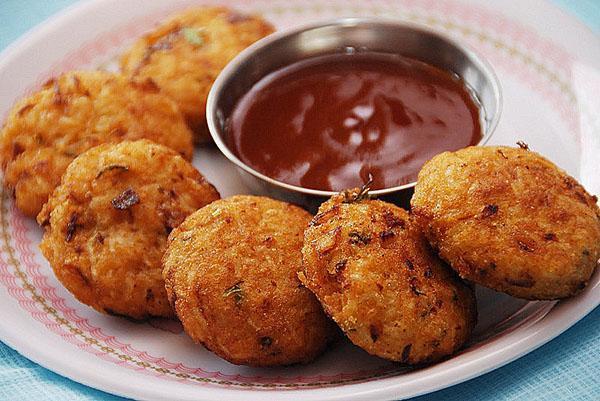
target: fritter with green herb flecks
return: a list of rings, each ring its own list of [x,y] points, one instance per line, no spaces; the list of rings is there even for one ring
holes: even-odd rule
[[[522,148],[498,147],[472,147],[440,154],[427,163],[420,172],[412,201],[412,212],[432,244],[462,277],[487,287],[526,299],[556,299],[574,295],[585,287],[600,259],[600,211],[595,197],[589,195],[579,183],[542,156],[527,149],[526,145],[521,143]]]
[[[120,142],[126,140],[148,139],[172,148],[190,161],[193,153],[192,135],[176,105],[165,95],[161,94],[151,81],[135,83],[119,75],[100,71],[77,71],[67,73],[47,83],[42,90],[18,102],[13,108],[0,133],[0,153],[1,165],[4,172],[4,184],[14,192],[17,207],[26,215],[35,217],[59,182],[62,175],[71,161],[81,153],[99,144]]]
[[[111,145],[107,144],[92,148],[75,159],[64,174],[61,185],[57,187],[38,217],[38,222],[46,229],[40,247],[62,284],[81,301],[102,312],[139,319],[154,316],[172,317],[174,314],[167,299],[163,281],[161,260],[167,245],[167,235],[190,214],[199,208],[219,198],[218,193],[191,164],[169,148],[144,140]]]
[[[210,138],[206,122],[205,107],[208,93],[215,79],[229,61],[249,45],[274,31],[273,27],[259,16],[241,14],[223,7],[206,7],[187,10],[170,18],[154,30],[141,38],[122,56],[121,67],[124,73],[132,77],[143,81],[149,78],[156,82],[163,92],[176,101],[196,136],[197,142],[207,142]]]
[[[352,342],[373,355],[409,364],[416,364],[432,362],[452,354],[462,346],[469,337],[476,322],[476,303],[472,289],[462,282],[451,269],[435,256],[423,236],[413,225],[406,211],[394,205],[380,201],[363,199],[363,193],[353,190],[335,196],[321,206],[305,233],[303,252],[304,271],[300,275],[301,280],[318,298],[326,311],[342,329]]]
[[[297,274],[301,267],[301,252],[303,232],[311,217],[307,212],[293,205],[263,197],[249,196],[236,196],[212,203],[188,217],[169,237],[169,244],[163,262],[167,293],[186,332],[196,341],[223,358],[235,364],[258,366],[270,366],[309,362],[323,351],[336,332],[333,323],[327,318],[313,294],[300,283]]]

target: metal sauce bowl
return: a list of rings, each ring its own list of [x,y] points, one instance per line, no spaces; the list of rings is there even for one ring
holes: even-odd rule
[[[277,32],[255,43],[243,51],[226,66],[214,83],[208,96],[206,113],[208,124],[213,140],[224,155],[237,166],[246,185],[255,192],[303,205],[313,210],[325,199],[337,193],[333,191],[318,190],[287,184],[264,175],[242,162],[228,147],[225,140],[228,119],[239,99],[251,89],[253,85],[270,73],[296,62],[318,56],[337,53],[360,52],[373,52],[397,54],[418,60],[451,72],[459,76],[471,90],[481,109],[483,136],[478,145],[483,145],[488,141],[498,122],[501,109],[501,95],[499,82],[491,67],[466,46],[449,39],[423,26],[390,20],[369,18],[350,18],[315,24],[292,30]],[[417,183],[413,182],[405,185],[370,191],[371,195],[401,204],[406,205],[412,195],[412,188]]]

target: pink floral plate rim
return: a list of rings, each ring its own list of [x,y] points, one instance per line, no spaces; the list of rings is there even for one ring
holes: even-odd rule
[[[182,382],[187,381],[229,387],[276,389],[297,389],[305,387],[327,387],[391,377],[407,370],[393,366],[369,372],[359,371],[349,375],[303,377],[289,378],[275,382],[270,377],[245,377],[205,371],[168,361],[166,357],[157,357],[136,349],[103,332],[66,305],[49,283],[40,266],[33,257],[32,243],[22,217],[6,197],[2,196],[2,228],[0,260],[0,280],[14,299],[38,321],[67,341],[101,358],[138,371]],[[539,93],[564,119],[566,125],[577,135],[577,122],[574,118],[575,97],[567,79],[572,58],[566,51],[542,38],[521,25],[482,9],[475,9],[453,1],[406,1],[400,16],[414,22],[427,24],[440,30],[452,32],[471,44],[497,67],[510,72],[531,89]],[[149,27],[151,22],[166,14],[164,10],[145,18],[103,33],[54,65],[36,80],[36,86],[50,75],[82,65],[103,56]],[[373,11],[377,14],[377,8],[355,7],[354,12]],[[339,7],[347,2],[332,2],[328,7]],[[315,4],[303,2],[306,11]],[[280,5],[282,14],[290,10]],[[536,319],[542,319],[552,306]],[[480,25],[488,29],[484,32],[479,29]],[[390,9],[384,10],[388,16]]]

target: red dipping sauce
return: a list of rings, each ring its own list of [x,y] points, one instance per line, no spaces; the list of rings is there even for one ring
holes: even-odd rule
[[[228,125],[226,138],[229,146],[239,159],[262,174],[286,183],[312,189],[337,191],[362,185],[372,174],[373,180],[371,189],[384,189],[413,182],[423,164],[436,154],[449,150],[456,150],[479,142],[482,136],[479,107],[464,83],[453,74],[418,61],[397,56],[373,53],[328,55],[314,58],[293,64],[270,74],[254,85],[235,107]]]

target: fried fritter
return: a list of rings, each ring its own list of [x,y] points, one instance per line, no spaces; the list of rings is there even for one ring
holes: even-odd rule
[[[174,99],[185,116],[189,126],[195,132],[197,142],[208,142],[210,138],[205,115],[206,102],[209,91],[215,79],[228,62],[249,45],[274,31],[273,27],[259,16],[243,15],[223,7],[206,7],[187,10],[170,18],[154,30],[141,38],[121,57],[121,68],[124,73],[136,79],[145,80],[150,78],[159,85],[162,91]]]
[[[335,326],[326,316],[313,294],[300,283],[297,274],[301,267],[302,234],[311,217],[306,211],[290,204],[263,197],[240,195],[214,202],[188,217],[169,237],[169,243],[163,262],[167,293],[188,335],[221,357],[235,364],[258,366],[270,366],[309,362],[321,353],[335,333]]]
[[[362,199],[357,189],[334,196],[321,206],[305,233],[303,252],[304,271],[299,278],[320,300],[325,310],[342,329],[352,342],[373,355],[409,364],[418,364],[436,361],[457,351],[469,337],[476,322],[476,304],[473,291],[457,277],[451,269],[435,256],[421,233],[414,228],[407,212],[399,207],[382,201]]]
[[[165,95],[158,93],[157,87],[150,82],[135,84],[121,76],[106,72],[95,71],[66,73],[55,80],[48,82],[42,90],[18,102],[11,111],[0,134],[0,156],[5,185],[14,192],[17,207],[26,215],[33,217],[37,215],[53,190],[60,183],[60,178],[68,165],[78,155],[96,145],[145,138],[172,148],[190,160],[193,152],[192,135],[176,105]]]
[[[518,297],[529,299],[556,299],[574,295],[585,287],[595,268],[600,257],[600,214],[596,197],[590,196],[576,180],[535,152],[507,147],[470,147],[456,152],[445,152],[435,157],[424,166],[419,175],[411,205],[413,213],[431,243],[462,277],[487,287]]]
[[[101,312],[139,319],[156,316],[173,317],[174,313],[168,301],[163,281],[161,260],[167,245],[168,234],[190,214],[199,208],[219,198],[218,193],[192,165],[172,150],[146,140],[106,144],[91,149],[76,158],[69,166],[63,178],[38,217],[38,222],[46,229],[40,247],[52,267],[57,277],[76,298]]]

